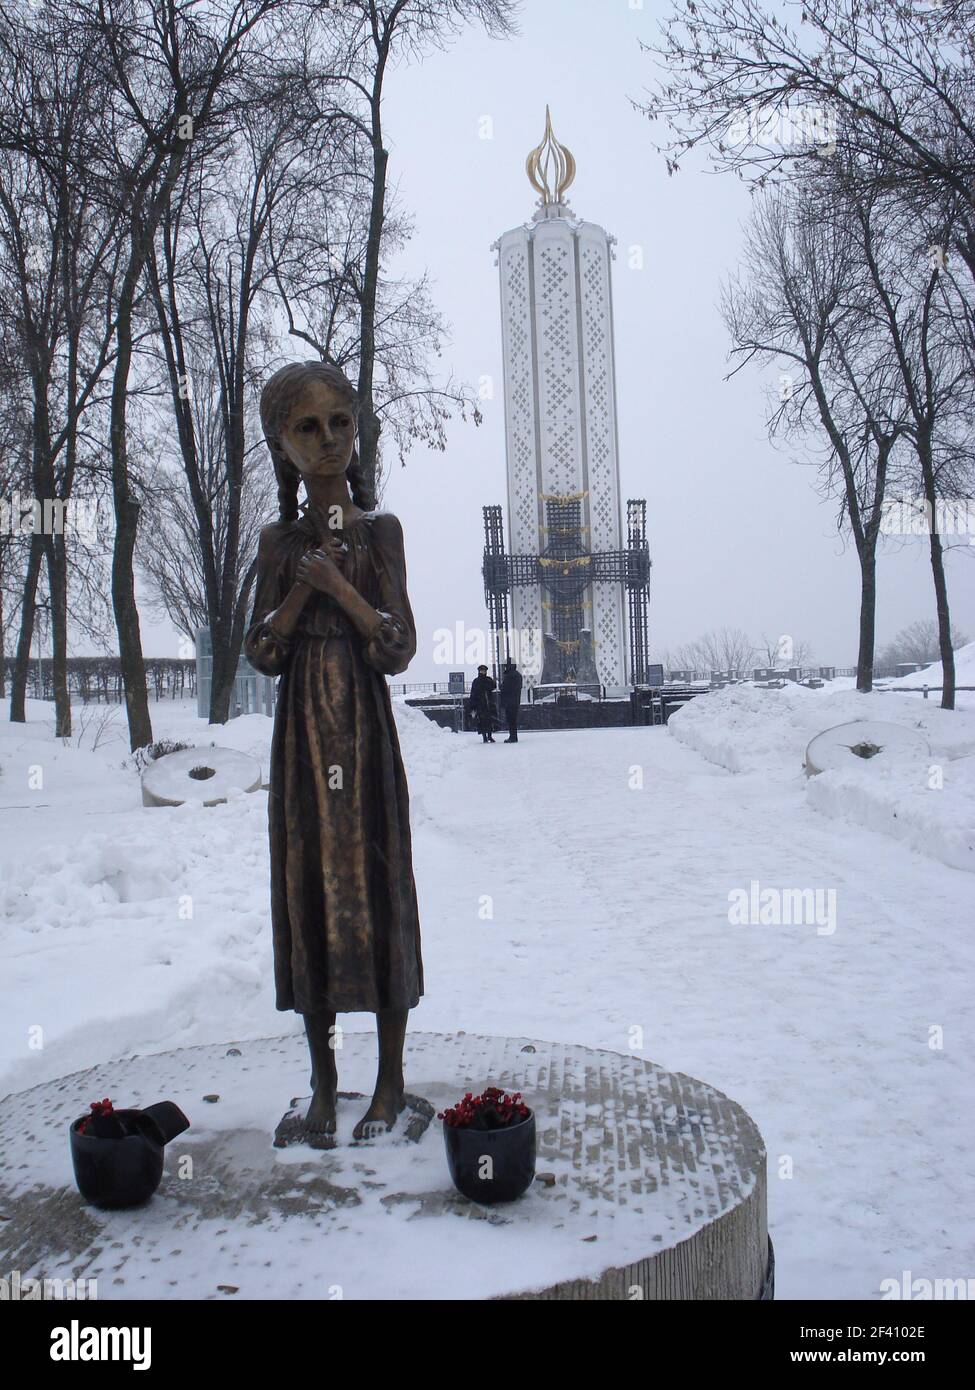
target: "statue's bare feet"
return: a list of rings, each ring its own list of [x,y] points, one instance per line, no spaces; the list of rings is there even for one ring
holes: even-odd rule
[[[336,1087],[334,1081],[330,1085],[324,1082],[316,1087],[303,1121],[303,1127],[308,1136],[314,1136],[318,1142],[316,1147],[326,1147],[331,1137],[333,1145],[336,1128]]]
[[[400,1113],[405,1109],[405,1102],[402,1088],[395,1090],[377,1086],[369,1108],[363,1117],[355,1126],[353,1136],[355,1140],[373,1139],[392,1130]]]

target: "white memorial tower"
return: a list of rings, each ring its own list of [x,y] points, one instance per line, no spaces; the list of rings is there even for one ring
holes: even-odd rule
[[[645,504],[629,503],[625,532],[620,490],[611,275],[614,239],[600,225],[578,218],[564,196],[576,173],[573,155],[555,139],[547,107],[544,138],[526,159],[527,175],[540,198],[532,219],[503,234],[495,244],[500,272],[508,511],[508,563],[511,621],[523,669],[543,681],[573,680],[620,688],[645,677],[647,581],[626,563],[635,552],[645,553]],[[642,633],[628,633],[628,618],[642,626]],[[642,593],[642,606],[633,607],[634,586]]]

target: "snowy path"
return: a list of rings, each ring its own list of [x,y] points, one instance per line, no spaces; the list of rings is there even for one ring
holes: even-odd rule
[[[711,1081],[744,1105],[758,1122],[768,1145],[770,1222],[778,1254],[779,1297],[870,1297],[905,1268],[925,1277],[970,1277],[975,1271],[971,1193],[975,1190],[971,1111],[973,908],[971,876],[913,854],[884,837],[842,827],[806,808],[801,777],[789,784],[725,773],[686,750],[661,729],[526,736],[517,747],[472,745],[442,790],[454,820],[436,872],[423,880],[430,996],[417,1014],[424,1027],[519,1031],[625,1051],[634,1026],[642,1027],[644,1056]],[[836,889],[837,925],[833,935],[818,935],[815,926],[729,925],[728,892],[756,879],[764,886]],[[478,920],[479,895],[494,896],[494,921]],[[944,1050],[928,1047],[931,1025],[944,1028]],[[644,767],[644,790],[628,786],[634,765]]]
[[[516,748],[436,733],[426,725],[403,728],[414,801],[415,853],[428,992],[411,1021],[416,1029],[525,1035],[623,1051],[633,1044],[660,1065],[705,1079],[748,1108],[768,1144],[770,1227],[776,1244],[778,1297],[872,1297],[887,1277],[965,1278],[975,1275],[971,1093],[973,940],[972,877],[914,853],[888,838],[824,818],[807,807],[802,780],[725,773],[660,730],[631,729],[525,736]],[[266,800],[259,794],[210,811],[143,811],[116,754],[98,793],[75,750],[5,762],[5,799],[19,803],[20,760],[44,756],[52,814],[4,812],[0,888],[5,1013],[0,1022],[0,1094],[122,1053],[280,1033],[298,1021],[273,1011],[267,917]],[[815,925],[730,925],[727,894],[755,879],[764,887],[836,890],[836,931],[819,935]],[[228,727],[239,742],[269,728],[256,716]],[[29,1056],[23,1038],[36,1022],[45,1026],[45,1051]],[[944,1050],[929,1048],[929,1029],[944,1028]],[[179,916],[184,894],[194,902],[191,921]],[[642,767],[644,789],[631,790],[634,767]],[[75,797],[74,834],[62,835]]]

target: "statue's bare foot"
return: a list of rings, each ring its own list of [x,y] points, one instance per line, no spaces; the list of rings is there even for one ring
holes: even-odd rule
[[[329,1136],[334,1136],[336,1131],[336,1086],[323,1084],[316,1087],[303,1121],[303,1126],[307,1134],[325,1139]]]
[[[377,1087],[368,1110],[354,1128],[353,1134],[354,1140],[373,1139],[392,1130],[399,1114],[406,1108],[402,1088],[395,1091]]]

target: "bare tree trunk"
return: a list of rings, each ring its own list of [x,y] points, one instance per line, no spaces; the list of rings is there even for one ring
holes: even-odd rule
[[[940,652],[943,673],[941,708],[955,709],[955,666],[951,632],[950,615],[943,547],[938,527],[938,511],[939,483],[934,462],[931,425],[926,422],[917,432],[915,446],[930,525],[930,559],[935,590]],[[927,339],[925,335],[924,344],[926,350]]]
[[[70,737],[72,729],[67,664],[67,570],[65,549],[63,536],[51,535],[44,537],[47,562],[51,609],[53,653],[52,677],[57,737]]]
[[[931,518],[930,541],[930,558],[935,591],[940,653],[943,672],[941,708],[955,709],[955,663],[952,642],[949,604],[942,542],[937,527],[937,488],[932,468],[929,448],[920,448],[920,454],[925,493]]]
[[[366,250],[361,307],[361,344],[358,386],[360,409],[358,440],[358,454],[362,467],[375,492],[377,481],[380,422],[375,410],[373,392],[375,357],[375,320],[385,208],[386,177],[388,153],[382,146],[380,103],[384,62],[381,62],[374,86],[373,117],[373,173],[372,196]]]
[[[859,621],[859,644],[857,668],[857,690],[866,693],[872,691],[875,653],[876,579],[876,558],[875,544],[869,555],[860,554],[861,574],[861,591]]]
[[[126,396],[132,351],[131,302],[140,262],[134,275],[132,263],[120,296],[117,326],[117,355],[111,401],[112,486],[116,522],[112,562],[112,600],[119,644],[121,674],[124,687],[131,751],[153,742],[139,617],[135,594],[134,556],[140,508],[130,489],[128,469],[126,426]]]
[[[4,699],[6,695],[6,669],[5,634],[3,603],[3,552],[0,548],[0,699]]]
[[[941,540],[936,530],[932,530],[930,539],[931,563],[935,587],[940,649],[943,672],[943,687],[941,707],[947,709],[955,709],[955,664],[951,636],[949,606]]]
[[[26,723],[26,698],[36,607],[37,587],[44,550],[43,537],[38,531],[31,535],[21,608],[21,622],[11,686],[10,722]]]
[[[214,703],[214,693],[216,678],[216,656],[217,644],[214,638],[214,684],[211,688],[211,704],[210,723],[224,723],[229,717],[230,703],[237,671],[237,665],[242,647],[249,606],[251,585],[256,574],[256,559],[245,575],[241,590],[242,596],[235,609],[232,626],[224,646],[224,664],[221,671],[221,705],[217,708]]]
[[[222,615],[211,629],[211,644],[212,652],[209,724],[225,724],[230,717],[231,700],[236,677],[237,651],[232,648],[232,639]]]

